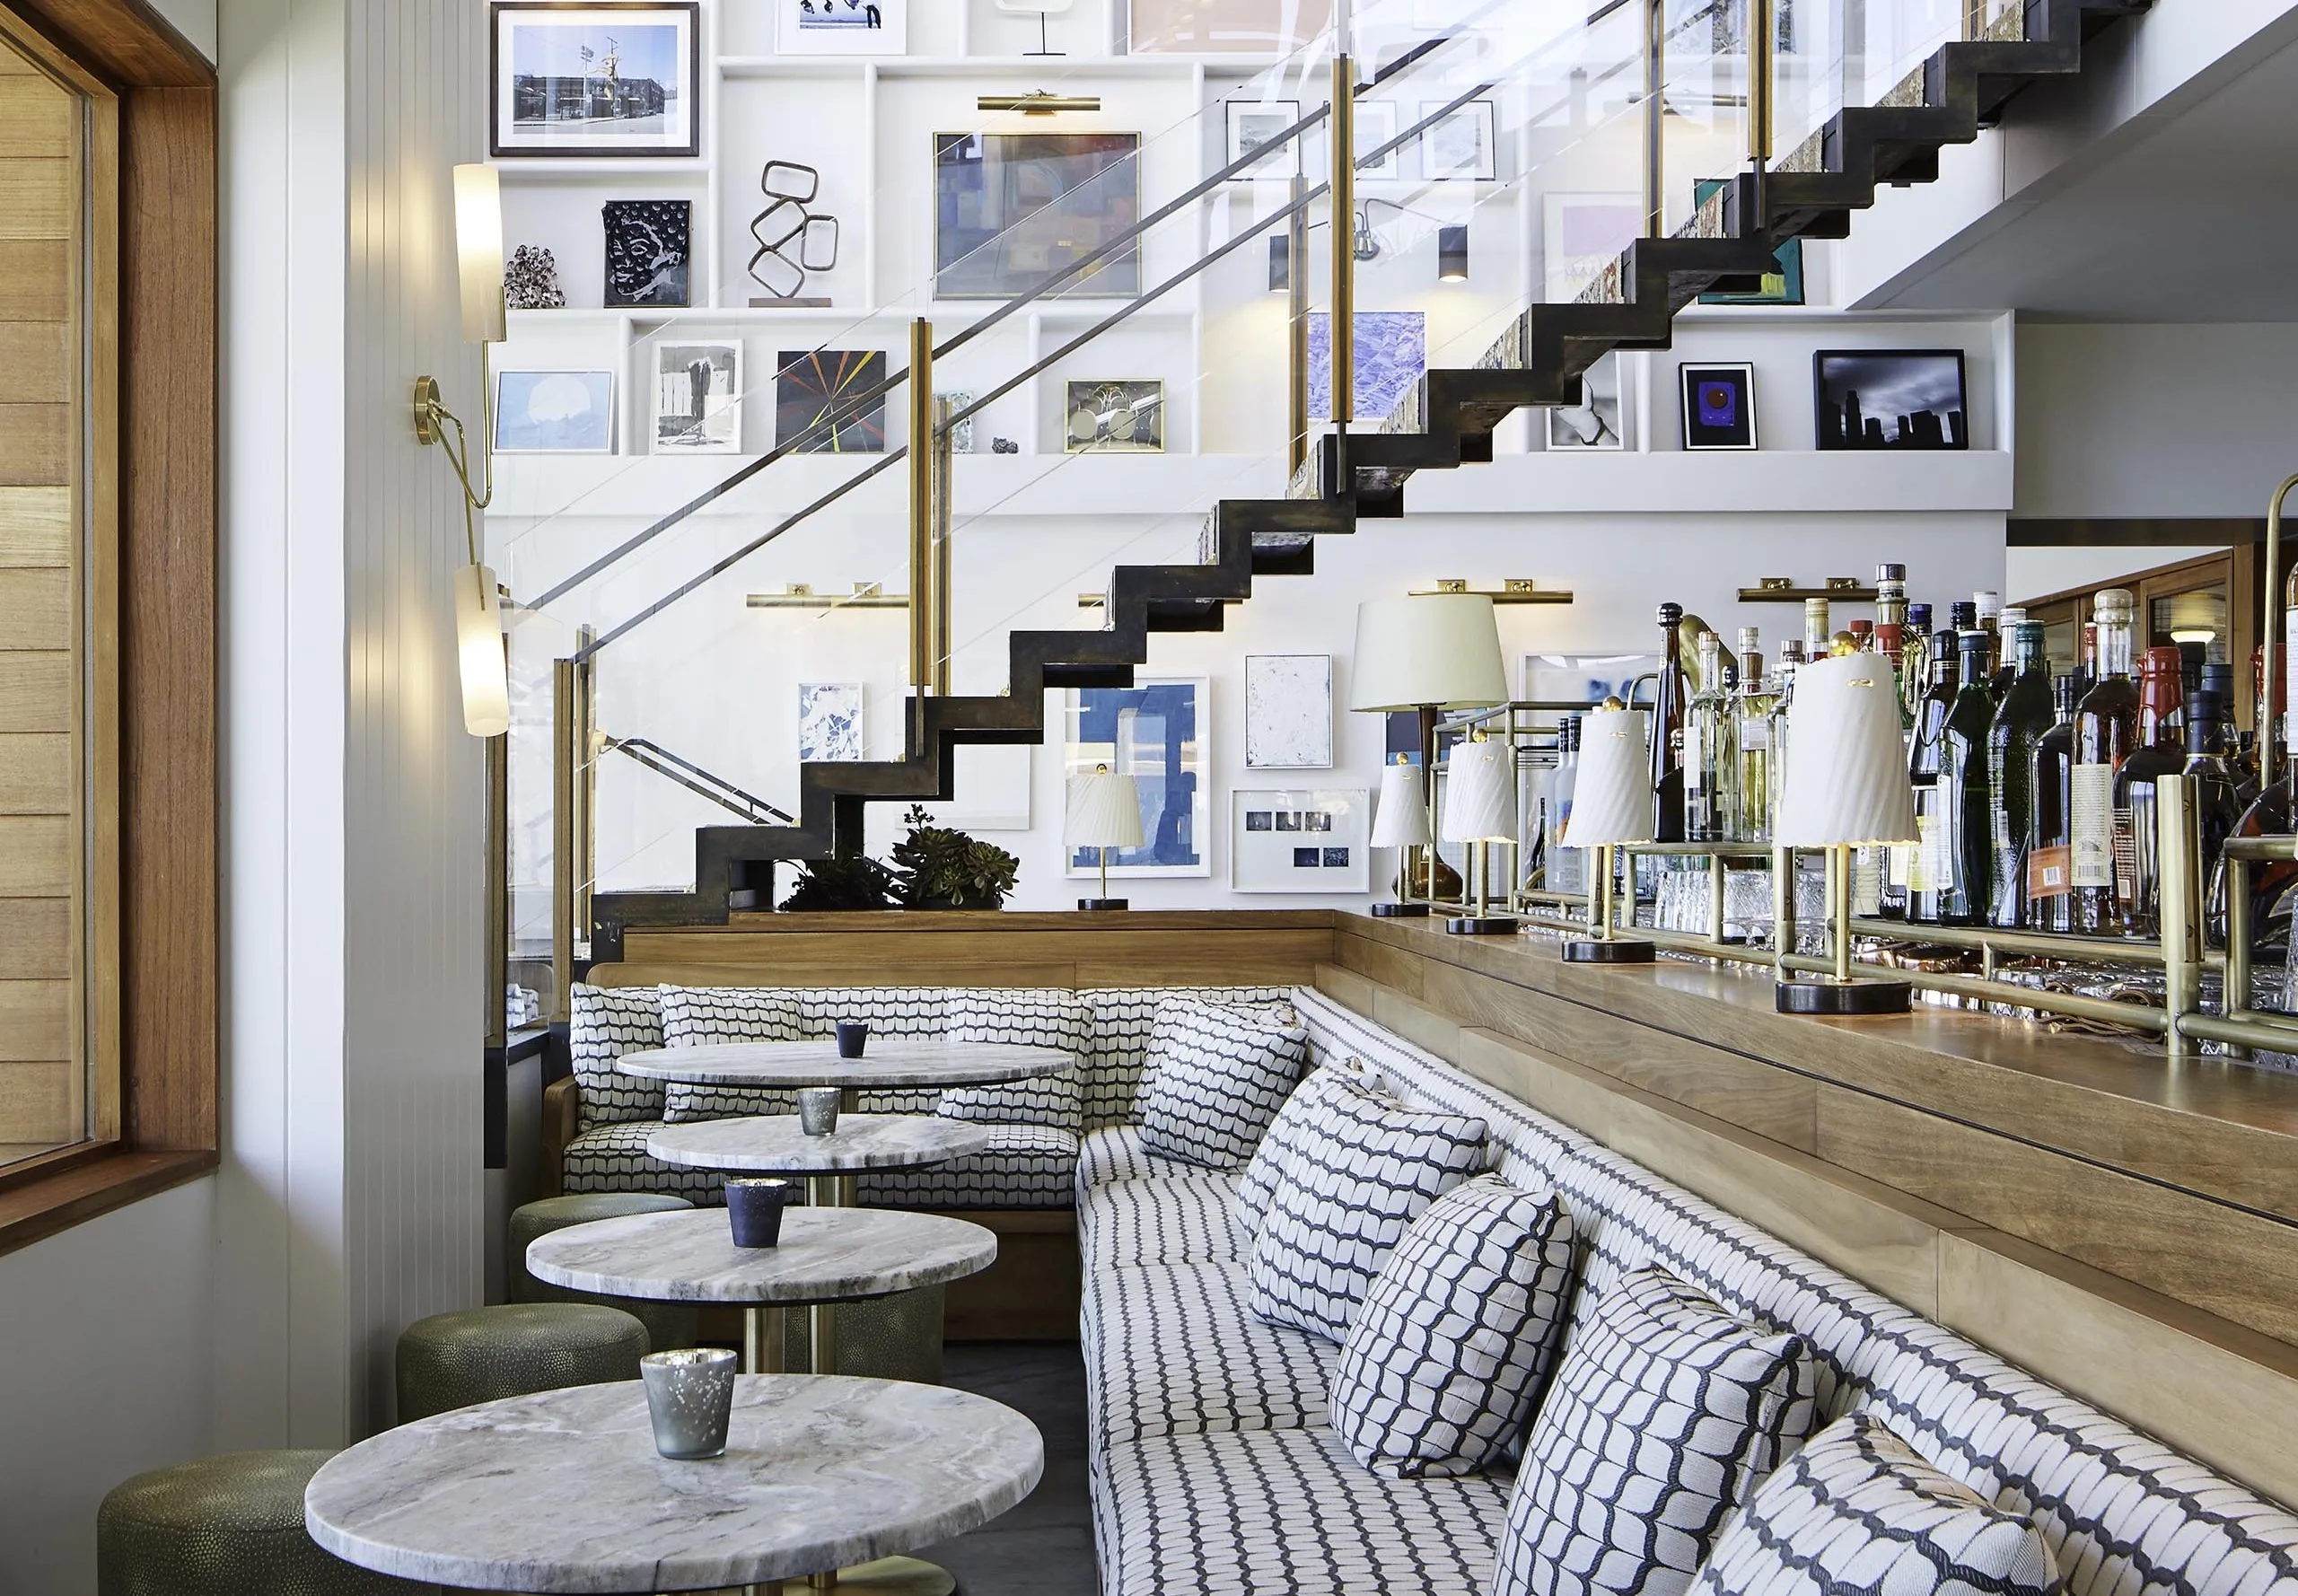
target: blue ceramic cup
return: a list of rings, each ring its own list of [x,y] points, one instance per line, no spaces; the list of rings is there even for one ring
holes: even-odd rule
[[[728,1179],[724,1183],[725,1197],[734,1246],[746,1249],[771,1249],[778,1244],[784,1213],[793,1193],[793,1182],[783,1179],[761,1178],[754,1179]]]

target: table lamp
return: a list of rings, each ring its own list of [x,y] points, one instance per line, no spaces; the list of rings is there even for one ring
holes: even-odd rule
[[[1819,848],[1826,850],[1828,894],[1834,940],[1834,971],[1828,978],[1779,981],[1775,1002],[1779,1013],[1819,1015],[1868,1015],[1908,1013],[1912,989],[1907,981],[1851,978],[1851,852],[1860,846],[1911,844],[1918,835],[1908,772],[1898,696],[1890,664],[1878,655],[1858,653],[1807,662],[1797,672],[1786,739],[1792,755],[1786,766],[1773,841],[1780,849]]]
[[[1488,912],[1488,851],[1495,842],[1513,846],[1518,842],[1515,769],[1511,742],[1478,738],[1456,743],[1447,760],[1448,779],[1440,834],[1444,841],[1466,844],[1476,891],[1473,912],[1446,920],[1445,931],[1455,935],[1514,934],[1520,925],[1514,917]]]
[[[1372,914],[1378,917],[1425,917],[1429,912],[1428,903],[1410,901],[1411,849],[1434,841],[1420,771],[1400,754],[1395,762],[1384,767],[1370,842],[1372,846],[1403,849],[1394,886],[1397,900],[1373,905]]]
[[[1590,917],[1595,938],[1566,943],[1561,956],[1568,962],[1616,964],[1651,963],[1656,955],[1653,943],[1613,934],[1614,848],[1618,844],[1651,841],[1654,815],[1650,776],[1648,722],[1645,711],[1622,707],[1618,699],[1608,699],[1605,706],[1583,717],[1571,815],[1559,839],[1561,846],[1594,850],[1590,884]]]
[[[1029,56],[1046,57],[1066,53],[1050,51],[1048,35],[1048,18],[1049,14],[1068,13],[1073,7],[1075,0],[997,0],[997,10],[1011,14],[1035,14],[1040,22],[1040,48],[1037,51],[1025,53]]]
[[[1132,776],[1113,774],[1107,764],[1101,764],[1092,774],[1073,778],[1069,785],[1065,836],[1067,847],[1095,847],[1100,851],[1101,896],[1077,900],[1082,911],[1128,910],[1130,900],[1108,897],[1109,853],[1113,848],[1141,847],[1145,841],[1137,783]]]
[[[1509,700],[1495,612],[1490,595],[1448,593],[1365,601],[1360,604],[1352,669],[1351,710],[1361,713],[1415,712],[1419,717],[1421,790],[1424,807],[1432,804],[1436,728],[1443,711],[1489,707]],[[1465,893],[1459,877],[1430,846],[1423,846],[1406,896],[1424,901]]]

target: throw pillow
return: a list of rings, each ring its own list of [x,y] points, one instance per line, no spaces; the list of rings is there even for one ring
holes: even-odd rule
[[[1746,1322],[1664,1271],[1648,1267],[1622,1276],[1579,1326],[1531,1430],[1512,1495],[1492,1596],[1684,1596],[1725,1520],[1810,1431],[1816,1413],[1816,1369],[1805,1337]]]
[[[1832,1596],[1840,1592],[1873,1592],[1883,1596],[2057,1596],[2062,1585],[2052,1553],[2034,1522],[1993,1505],[1960,1482],[1936,1469],[1873,1415],[1854,1412],[1827,1427],[1773,1473],[1719,1537],[1694,1586],[1703,1596]]]
[[[1072,994],[1058,989],[960,992],[951,1000],[946,1034],[952,1040],[1057,1048],[1083,1059],[1090,1054],[1092,1034],[1092,1011]],[[936,1111],[943,1117],[978,1122],[1041,1125],[1081,1136],[1083,1118],[1082,1063],[1050,1074],[1016,1083],[950,1089],[942,1093]]]
[[[1367,1469],[1399,1478],[1467,1474],[1505,1461],[1528,1424],[1567,1314],[1574,1257],[1571,1223],[1554,1192],[1528,1192],[1488,1174],[1458,1186],[1429,1206],[1392,1250],[1348,1331],[1329,1395],[1331,1427]]]
[[[740,988],[690,988],[665,986],[660,989],[665,1045],[671,1047],[698,1047],[731,1043],[801,1039],[803,1034],[797,1004],[785,993]],[[795,1097],[787,1091],[765,1088],[717,1086],[672,1083],[665,1086],[662,1118],[666,1124],[678,1124],[720,1118],[795,1112]]]
[[[662,1083],[620,1073],[614,1062],[626,1052],[659,1048],[664,1045],[662,1009],[655,991],[644,988],[606,988],[579,983],[572,987],[569,1036],[570,1064],[576,1079],[583,1127],[658,1119],[664,1109]]]
[[[1342,1340],[1369,1288],[1407,1230],[1435,1199],[1483,1167],[1487,1127],[1483,1119],[1413,1109],[1362,1083],[1347,1083],[1309,1115],[1294,1146],[1285,1154],[1248,1265],[1248,1307],[1261,1319],[1305,1329],[1335,1342]]]
[[[1272,1121],[1238,1182],[1233,1201],[1238,1218],[1249,1235],[1258,1235],[1286,1153],[1302,1137],[1311,1134],[1307,1127],[1334,1092],[1353,1083],[1370,1083],[1360,1060],[1352,1057],[1318,1068],[1296,1089]]]
[[[1153,1029],[1140,1109],[1143,1148],[1155,1156],[1219,1170],[1241,1169],[1249,1162],[1264,1132],[1297,1083],[1307,1062],[1307,1038],[1294,1011],[1215,1004],[1182,997],[1160,1004]]]

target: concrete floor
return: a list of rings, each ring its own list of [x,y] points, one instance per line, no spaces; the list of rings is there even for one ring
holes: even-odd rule
[[[1087,1483],[1084,1379],[1079,1346],[1075,1342],[952,1344],[945,1351],[945,1383],[1004,1402],[1031,1418],[1045,1437],[1045,1477],[1031,1498],[978,1530],[916,1553],[942,1565],[957,1576],[962,1596],[1095,1596],[1099,1590]]]

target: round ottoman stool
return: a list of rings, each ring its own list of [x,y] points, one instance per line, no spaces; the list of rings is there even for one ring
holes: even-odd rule
[[[495,1306],[426,1317],[408,1327],[397,1342],[398,1418],[401,1424],[478,1403],[572,1386],[639,1379],[639,1360],[649,1350],[645,1329],[635,1317],[618,1310],[592,1304],[539,1303]]]
[[[632,1313],[646,1325],[652,1351],[694,1347],[698,1340],[698,1314],[693,1305],[617,1299],[573,1291],[535,1280],[524,1268],[528,1247],[539,1236],[570,1226],[613,1217],[689,1208],[693,1206],[684,1198],[663,1194],[635,1193],[592,1193],[552,1197],[523,1205],[511,1215],[508,1240],[513,1262],[509,1283],[513,1302],[600,1302]]]
[[[311,1478],[333,1453],[324,1451],[266,1451],[225,1455],[139,1475],[110,1492],[97,1515],[99,1596],[409,1596],[434,1589],[373,1573],[338,1558],[320,1548],[306,1531],[303,1497]]]

